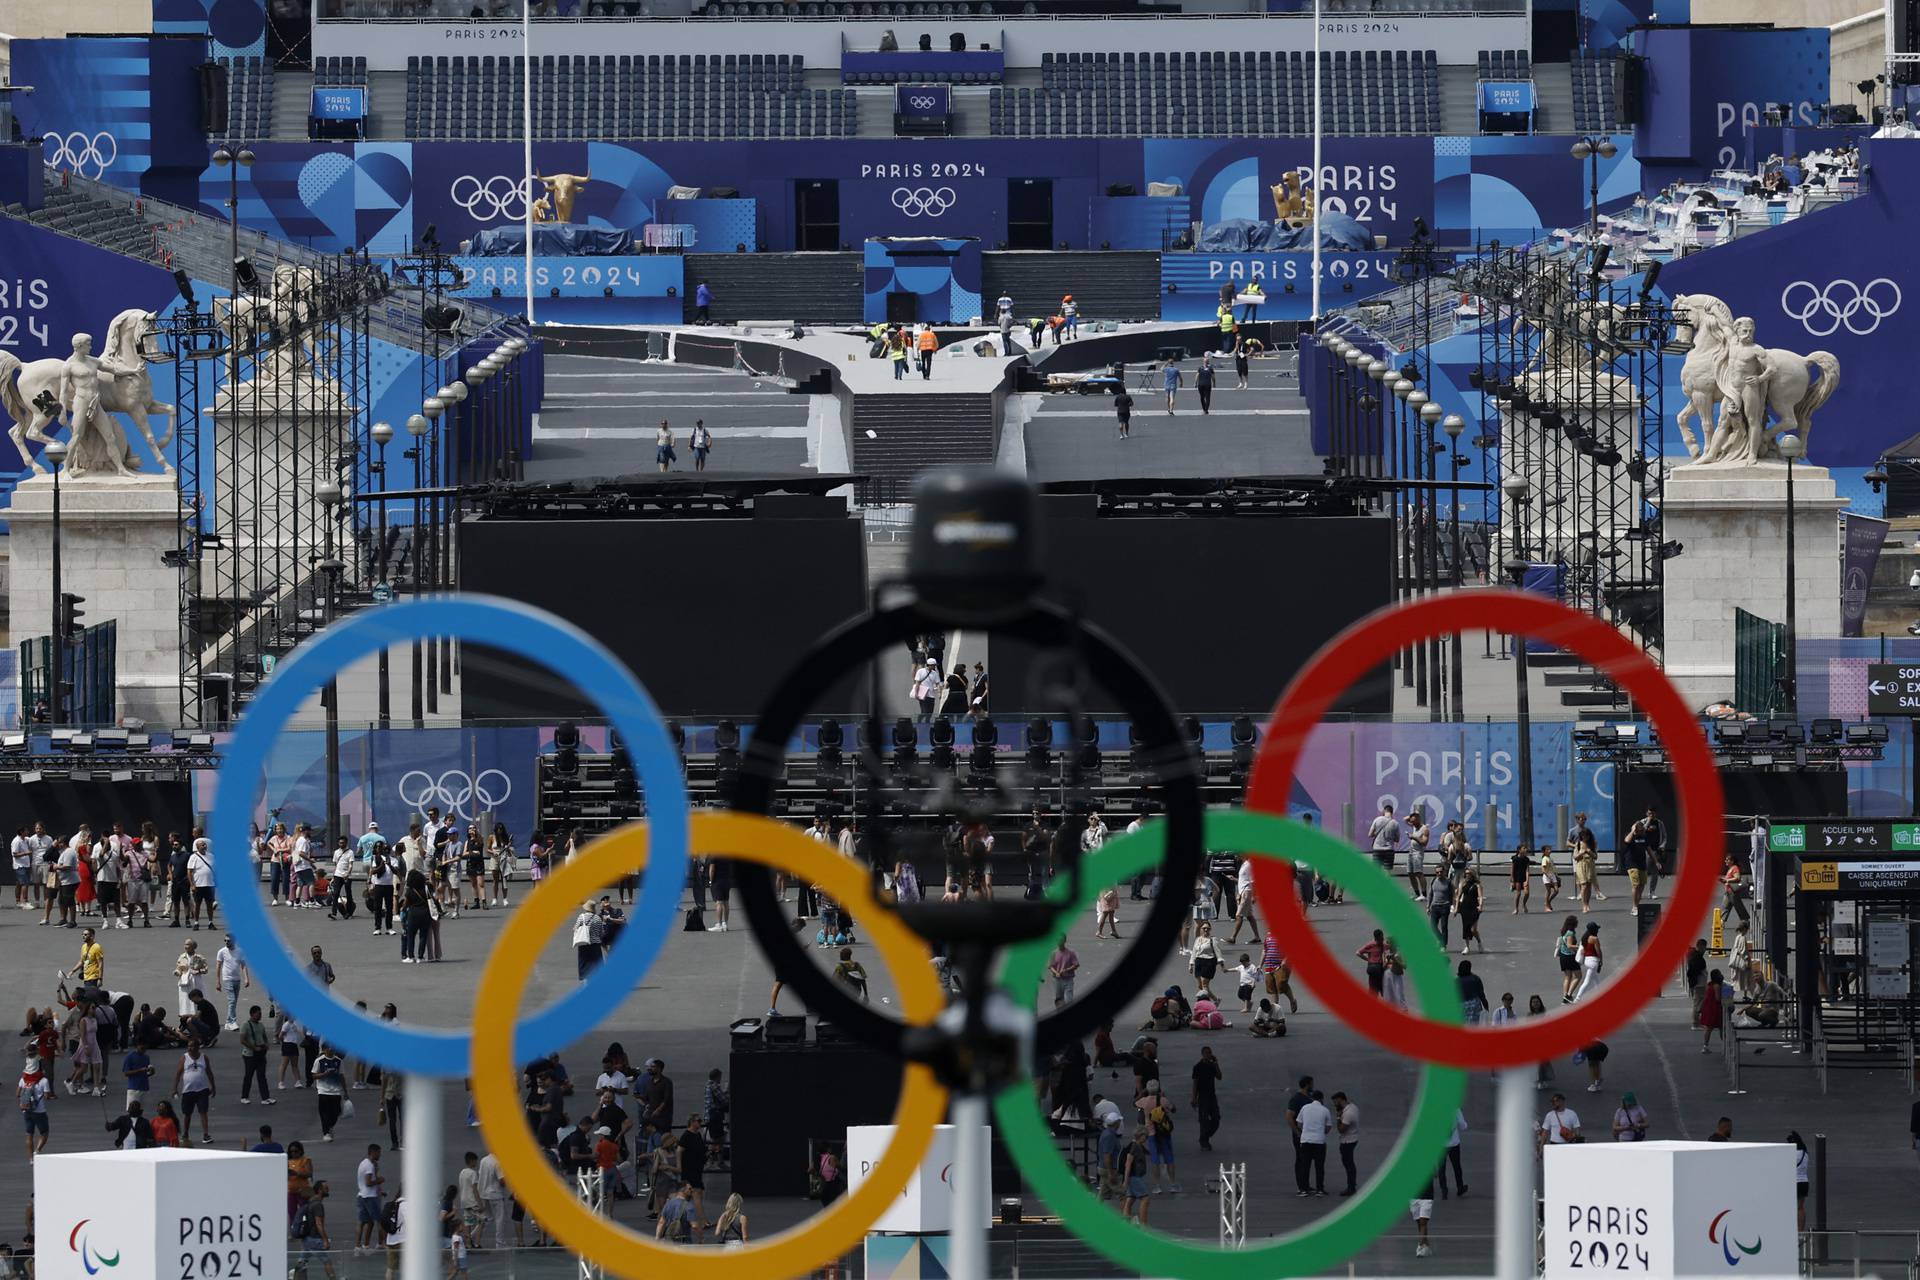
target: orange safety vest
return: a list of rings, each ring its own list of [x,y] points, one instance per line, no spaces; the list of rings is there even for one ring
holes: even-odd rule
[[[936,334],[930,329],[922,332],[919,338],[918,347],[922,352],[932,352],[938,350],[938,342]]]

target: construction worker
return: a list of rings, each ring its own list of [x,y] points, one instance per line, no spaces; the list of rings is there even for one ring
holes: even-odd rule
[[[1061,305],[1061,315],[1063,319],[1064,336],[1069,339],[1077,337],[1078,315],[1077,304],[1070,293],[1064,296]]]
[[[882,358],[886,353],[888,328],[885,322],[881,321],[873,324],[868,331],[871,342],[870,353],[870,358]]]
[[[902,380],[906,373],[909,356],[907,341],[904,332],[895,331],[888,340],[888,353],[893,365],[893,376],[895,380]]]
[[[919,365],[923,380],[930,380],[933,358],[939,346],[938,339],[930,325],[923,324],[918,337]]]

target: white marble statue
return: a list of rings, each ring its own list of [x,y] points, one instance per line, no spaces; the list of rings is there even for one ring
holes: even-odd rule
[[[238,382],[240,355],[251,349],[260,349],[255,378],[278,382],[280,376],[291,372],[298,359],[290,361],[282,355],[297,350],[302,357],[312,355],[312,340],[308,329],[317,311],[312,299],[320,279],[316,268],[282,264],[272,271],[265,295],[248,294],[214,299],[215,322],[228,336],[227,370],[229,387]],[[269,356],[264,348],[270,332],[277,332],[282,343]],[[284,339],[297,335],[297,348],[288,346]]]
[[[1805,355],[1759,345],[1752,317],[1735,318],[1725,302],[1707,294],[1676,296],[1674,306],[1688,314],[1694,345],[1683,364],[1680,381],[1687,400],[1675,420],[1692,457],[1690,465],[1744,466],[1779,456],[1776,441],[1781,434],[1798,434],[1804,446],[1810,436],[1812,414],[1832,396],[1839,382],[1839,362],[1830,352],[1816,351]],[[1707,437],[1702,447],[1687,424],[1696,417]]]
[[[121,311],[108,327],[103,356],[94,356],[91,335],[74,334],[72,355],[66,359],[48,358],[26,363],[0,349],[0,404],[13,422],[9,434],[27,465],[42,475],[47,470],[29,451],[27,442],[48,443],[48,427],[71,426],[67,475],[74,480],[97,475],[134,476],[143,465],[114,414],[123,412],[133,419],[164,474],[174,474],[164,452],[174,430],[175,408],[155,400],[148,366],[160,359],[149,347],[156,316],[139,308]],[[149,422],[151,414],[164,414],[168,420],[165,434],[156,441]]]

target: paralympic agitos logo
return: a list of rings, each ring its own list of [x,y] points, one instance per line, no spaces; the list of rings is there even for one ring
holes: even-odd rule
[[[1731,1227],[1723,1225],[1733,1210],[1721,1210],[1711,1221],[1707,1231],[1708,1241],[1719,1246],[1729,1267],[1737,1267],[1744,1258],[1759,1254],[1763,1247],[1764,1237],[1757,1237],[1753,1244],[1749,1245],[1735,1239]]]
[[[118,1267],[122,1255],[116,1250],[110,1257],[91,1245],[89,1236],[82,1233],[92,1219],[82,1219],[77,1222],[70,1232],[69,1241],[70,1250],[78,1254],[88,1275],[96,1275],[104,1268]]]

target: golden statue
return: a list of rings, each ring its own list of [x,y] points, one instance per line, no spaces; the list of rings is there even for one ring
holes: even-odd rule
[[[1284,174],[1282,182],[1272,186],[1271,191],[1275,212],[1275,220],[1296,228],[1304,226],[1311,221],[1314,203],[1313,189],[1304,187],[1298,170],[1290,170]]]
[[[546,194],[536,199],[532,207],[532,221],[571,223],[574,205],[581,188],[592,180],[590,175],[557,174],[548,176],[535,173],[534,178],[544,185]]]

